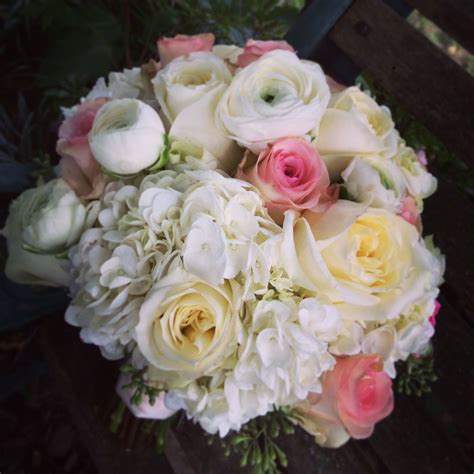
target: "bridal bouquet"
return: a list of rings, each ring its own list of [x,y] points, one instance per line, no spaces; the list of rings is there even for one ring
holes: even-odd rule
[[[427,171],[425,155],[407,146],[396,130],[389,110],[357,87],[344,87],[327,77],[317,63],[300,59],[286,41],[248,41],[243,49],[232,45],[215,45],[212,33],[161,39],[158,43],[160,62],[109,74],[108,81],[100,79],[82,102],[64,111],[64,120],[59,129],[57,178],[24,192],[13,202],[3,234],[7,239],[9,254],[5,274],[20,283],[69,287],[71,302],[65,314],[66,322],[79,327],[82,341],[97,345],[106,359],[125,359],[116,391],[137,417],[164,419],[181,410],[210,434],[235,436],[233,445],[241,448],[243,459],[270,471],[283,456],[271,440],[260,453],[248,427],[257,420],[276,417],[287,432],[297,423],[322,446],[339,447],[350,438],[366,438],[393,407],[392,381],[396,376],[395,362],[426,352],[433,334],[445,261],[430,237],[422,238],[422,201],[436,190],[436,179]]]

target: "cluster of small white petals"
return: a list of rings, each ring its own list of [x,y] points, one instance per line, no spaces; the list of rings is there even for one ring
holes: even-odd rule
[[[84,340],[100,346],[104,355],[109,358],[121,358],[125,346],[134,339],[134,329],[138,321],[138,312],[143,301],[153,284],[177,266],[215,286],[227,280],[238,280],[243,289],[243,300],[251,300],[266,290],[270,276],[270,263],[260,245],[281,230],[268,216],[260,198],[247,183],[225,177],[213,171],[198,171],[179,174],[169,169],[146,177],[140,182],[132,184],[116,181],[109,184],[103,195],[96,226],[83,234],[79,244],[72,249],[70,255],[74,275],[71,291],[73,299],[66,316],[69,323],[82,327],[81,335]]]

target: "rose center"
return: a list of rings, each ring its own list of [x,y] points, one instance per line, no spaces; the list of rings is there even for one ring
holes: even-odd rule
[[[374,377],[366,373],[358,382],[356,390],[356,394],[359,405],[362,409],[370,409],[374,402],[376,390],[376,385]]]

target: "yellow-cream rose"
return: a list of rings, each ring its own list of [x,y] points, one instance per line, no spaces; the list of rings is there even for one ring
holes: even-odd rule
[[[288,212],[285,217],[282,253],[285,267],[296,283],[312,294],[325,298],[336,305],[344,318],[354,320],[384,320],[394,318],[438,284],[443,259],[429,251],[414,227],[398,216],[383,209],[368,208],[364,210],[363,206],[340,200],[321,216],[306,212],[300,219],[294,212]]]
[[[316,144],[319,152],[325,160],[332,178],[343,170],[353,156],[378,155],[385,157],[392,157],[396,152],[399,135],[395,128],[390,111],[387,107],[378,105],[376,101],[357,87],[350,87],[340,92],[332,95],[327,109],[322,118]]]
[[[139,323],[136,328],[136,336],[139,349],[150,364],[153,377],[162,380],[171,388],[180,387],[225,365],[224,360],[233,353],[237,347],[241,327],[236,303],[237,296],[229,282],[219,286],[213,286],[191,275],[180,269],[176,269],[160,281],[147,298],[140,310]]]

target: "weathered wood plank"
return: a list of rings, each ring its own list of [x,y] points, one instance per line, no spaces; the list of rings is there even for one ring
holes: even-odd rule
[[[415,8],[423,15],[432,21],[454,39],[472,53],[474,53],[474,2],[471,0],[406,0],[406,2]]]
[[[45,356],[59,396],[64,399],[73,421],[80,434],[81,439],[92,458],[99,474],[148,474],[153,471],[168,474],[173,473],[164,456],[158,456],[154,448],[146,445],[141,449],[130,450],[125,448],[116,435],[111,434],[103,419],[103,407],[113,398],[117,369],[117,365],[102,358],[97,348],[83,343],[79,337],[78,330],[65,324],[62,315],[45,320],[41,336],[41,346]]]
[[[436,332],[434,337],[435,367],[439,380],[432,385],[433,393],[417,400],[417,408],[428,416],[440,430],[445,433],[469,461],[470,465],[474,467],[474,432],[472,428],[473,424],[474,404],[474,329],[463,320],[445,299],[441,298],[441,309],[437,319]]]
[[[470,131],[474,126],[474,78],[470,77],[463,69],[432,44],[389,7],[380,0],[357,0],[349,8],[329,33],[329,38],[347,55],[373,78],[376,83],[429,128],[470,166],[474,168],[474,153]]]
[[[474,204],[455,184],[446,180],[434,167],[429,168],[438,178],[438,191],[426,201],[422,217],[425,236],[433,233],[436,244],[446,256],[445,284],[443,286],[443,294],[460,315],[474,328],[474,246],[470,237],[473,232],[472,228],[474,221]]]

